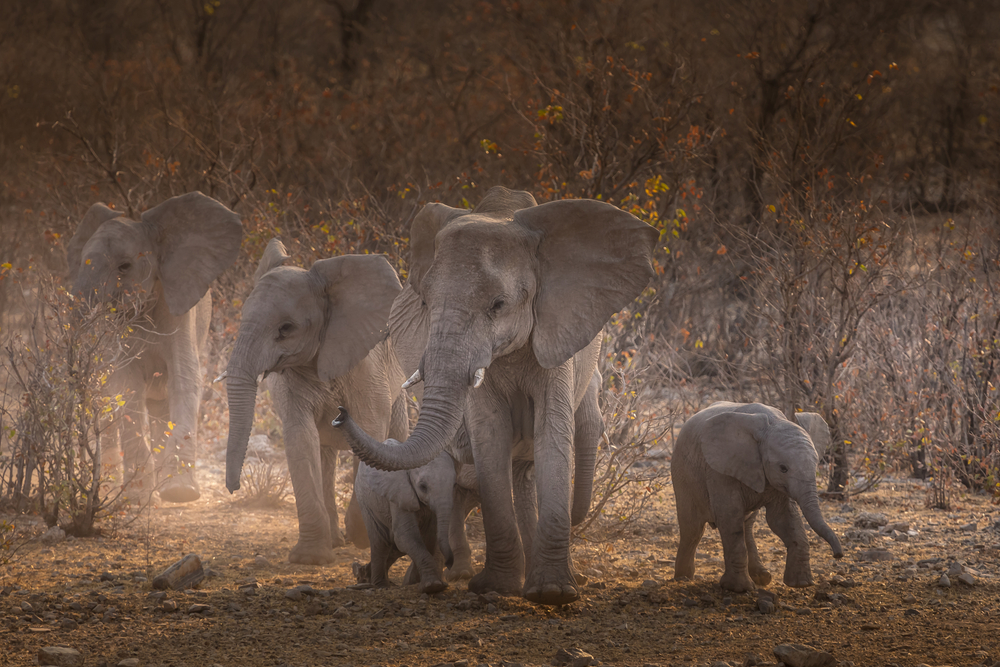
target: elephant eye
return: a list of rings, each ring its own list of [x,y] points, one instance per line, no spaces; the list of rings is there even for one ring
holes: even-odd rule
[[[490,307],[491,313],[496,313],[500,311],[504,307],[505,303],[504,299],[501,297],[497,297],[492,303]]]
[[[278,331],[279,339],[287,337],[294,329],[294,325],[290,322],[286,322],[280,326]]]
[[[782,473],[786,473],[788,472],[788,468],[786,465],[782,464],[778,466],[780,467],[779,468]]]
[[[125,262],[124,262],[118,266],[118,271],[122,273],[126,272],[130,269],[132,265],[131,262],[127,261]]]
[[[421,482],[419,485],[419,489],[423,492],[427,492],[428,490],[428,486],[426,482]]]

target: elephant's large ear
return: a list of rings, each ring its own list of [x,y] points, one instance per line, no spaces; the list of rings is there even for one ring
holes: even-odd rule
[[[396,356],[401,369],[406,377],[410,377],[418,368],[429,337],[429,311],[423,305],[421,296],[416,292],[408,280],[392,305],[389,317],[389,330]]]
[[[539,263],[539,285],[535,303],[535,324],[532,336],[532,345],[537,359],[544,368],[552,368],[564,363],[593,339],[612,315],[626,306],[637,297],[655,274],[651,262],[652,249],[659,235],[655,229],[628,213],[612,205],[594,200],[562,200],[520,210],[514,214],[514,222],[541,234],[537,252]]]
[[[430,267],[433,262],[435,251],[437,234],[449,221],[461,215],[468,214],[467,210],[454,208],[438,203],[431,203],[424,206],[411,223],[410,234],[410,255],[408,281],[416,292],[420,294],[420,281]]]
[[[328,299],[327,320],[318,355],[317,371],[320,379],[325,382],[345,374],[365,357],[387,335],[389,314],[393,301],[401,289],[397,275],[384,255],[346,255],[317,261],[309,271],[320,280]]]
[[[366,472],[366,478],[372,491],[403,510],[410,512],[417,512],[420,508],[419,500],[409,480],[408,471],[403,470],[397,471],[384,471],[372,469]]]
[[[171,313],[176,316],[187,312],[204,296],[212,282],[235,261],[240,248],[243,230],[239,216],[219,202],[197,191],[171,198],[142,214],[142,224],[156,248],[159,277],[163,285],[165,299]]]
[[[97,203],[92,205],[82,220],[67,247],[68,278],[71,284],[75,281],[82,256],[82,251],[88,241],[102,224],[107,221],[122,215],[101,203]]]
[[[829,449],[832,444],[832,436],[829,426],[820,414],[811,412],[799,412],[794,415],[795,419],[800,426],[807,431],[820,459],[823,457]]]
[[[766,415],[734,412],[725,412],[707,419],[700,435],[700,446],[707,464],[718,473],[735,478],[758,493],[763,493],[766,481],[760,450],[760,444],[770,421]]]
[[[274,268],[284,265],[290,258],[285,246],[278,238],[272,238],[269,242],[262,256],[253,278],[254,284],[258,282],[260,278]]]

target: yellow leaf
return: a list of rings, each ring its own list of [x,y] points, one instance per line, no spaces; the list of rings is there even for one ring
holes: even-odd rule
[[[170,421],[169,420],[167,424],[169,429],[172,430],[174,429],[176,425],[174,422]]]
[[[776,212],[776,208],[774,205],[770,205],[767,207],[770,212],[774,213]]]

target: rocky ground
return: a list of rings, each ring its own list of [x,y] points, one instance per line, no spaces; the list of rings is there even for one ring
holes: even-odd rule
[[[326,567],[291,565],[285,559],[297,536],[293,505],[261,510],[237,506],[224,491],[218,463],[202,467],[203,499],[188,506],[159,507],[104,538],[35,542],[21,550],[0,581],[0,664],[36,665],[40,651],[57,664],[210,666],[391,665],[746,665],[777,664],[776,651],[788,665],[991,665],[1000,658],[1000,513],[986,496],[954,496],[951,511],[927,510],[927,489],[914,482],[885,483],[879,490],[844,503],[825,502],[826,517],[844,541],[846,558],[835,562],[827,546],[811,533],[815,587],[793,590],[779,583],[785,550],[760,521],[758,532],[762,555],[776,578],[764,593],[732,594],[718,588],[722,549],[716,532],[708,530],[699,552],[697,581],[671,581],[676,538],[671,490],[667,490],[623,538],[602,542],[599,530],[573,544],[576,565],[590,577],[580,602],[558,608],[538,607],[518,598],[470,594],[462,582],[432,597],[400,585],[388,590],[353,588],[352,562],[367,560],[367,552],[350,546],[338,550],[338,562]],[[210,575],[195,590],[154,592],[151,578],[188,553],[198,553]],[[470,525],[475,550],[482,551],[482,525],[473,517]],[[398,563],[392,574],[400,582],[405,564]],[[44,648],[71,648],[59,655]]]

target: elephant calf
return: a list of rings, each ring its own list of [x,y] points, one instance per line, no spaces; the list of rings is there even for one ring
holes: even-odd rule
[[[456,475],[455,464],[449,453],[442,453],[428,464],[411,470],[381,471],[360,463],[355,482],[355,491],[371,546],[370,581],[375,586],[384,587],[390,585],[388,570],[403,555],[408,555],[412,562],[404,584],[419,583],[420,592],[435,593],[447,588],[436,553],[442,554],[448,567],[452,565],[452,554],[448,539]]]
[[[671,464],[671,471],[677,509],[680,538],[675,564],[675,579],[692,578],[695,572],[695,551],[707,523],[718,528],[723,546],[725,570],[720,583],[723,588],[739,592],[770,583],[771,577],[760,561],[753,535],[753,525],[758,508],[765,507],[767,523],[788,548],[783,582],[790,587],[812,586],[807,537],[792,500],[796,501],[813,530],[830,544],[835,558],[842,558],[843,552],[838,538],[825,522],[819,507],[815,476],[818,458],[813,442],[805,429],[788,419],[777,409],[760,404],[717,402],[696,414],[685,423],[678,435]]]

